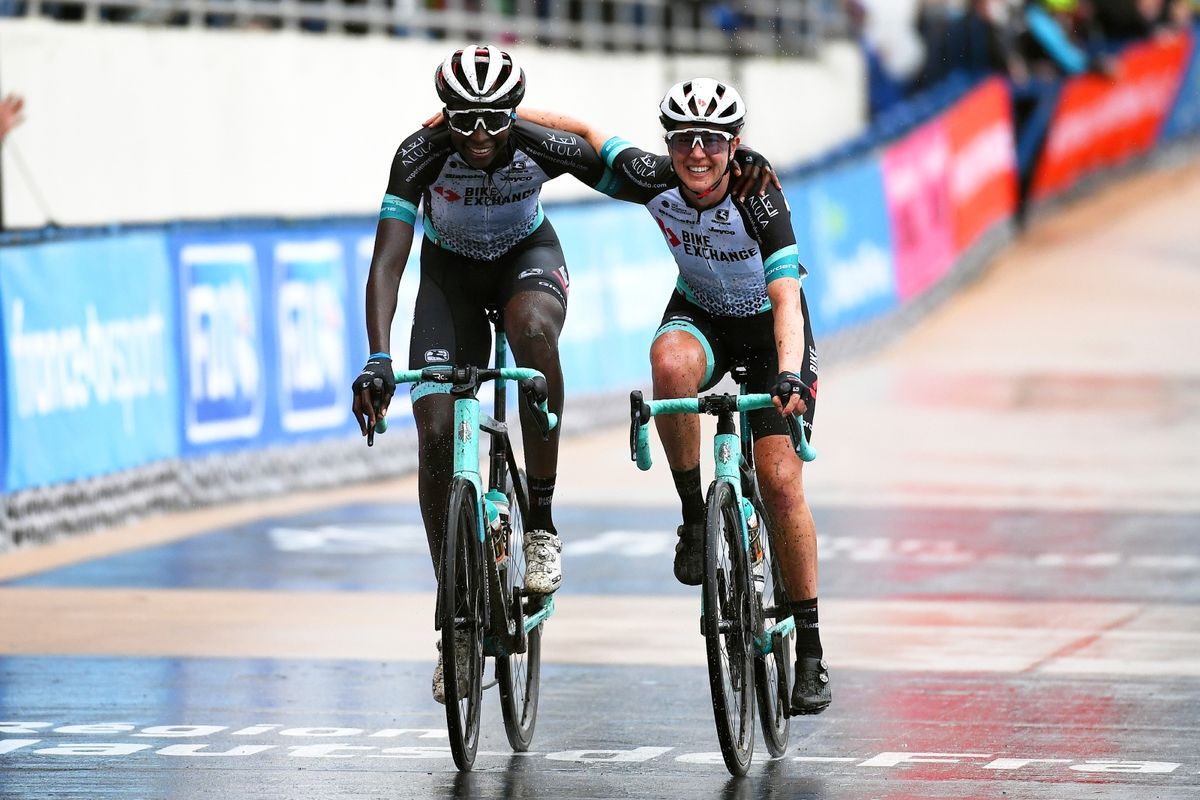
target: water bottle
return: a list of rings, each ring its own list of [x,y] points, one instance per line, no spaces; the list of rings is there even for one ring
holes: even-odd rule
[[[765,589],[765,568],[764,553],[761,540],[759,520],[756,512],[751,503],[744,499],[743,506],[747,524],[752,577],[756,592],[761,596]]]
[[[507,557],[509,530],[509,509],[507,497],[499,492],[492,490],[485,495],[491,539],[493,545],[496,563],[501,565]]]

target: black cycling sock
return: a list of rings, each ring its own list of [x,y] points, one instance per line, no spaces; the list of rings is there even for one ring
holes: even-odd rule
[[[795,646],[797,658],[804,657],[823,658],[823,651],[819,636],[818,603],[817,597],[806,600],[788,602],[788,609],[795,620],[796,632]]]
[[[545,478],[530,476],[528,480],[529,500],[529,516],[525,526],[526,530],[546,530],[557,533],[552,520],[552,503],[556,482],[556,475]]]
[[[703,524],[705,515],[704,501],[701,486],[700,468],[698,464],[695,468],[683,471],[671,470],[676,489],[681,501],[683,520],[684,524]]]

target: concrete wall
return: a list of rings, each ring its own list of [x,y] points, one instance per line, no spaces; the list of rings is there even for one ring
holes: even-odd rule
[[[86,26],[30,20],[0,20],[0,90],[24,94],[28,121],[11,135],[3,153],[3,202],[6,227],[38,227],[50,221],[65,225],[258,215],[293,216],[373,213],[379,206],[394,148],[438,106],[431,78],[435,66],[456,43],[267,32],[154,29],[134,26]],[[668,84],[691,75],[737,76],[751,112],[745,139],[784,167],[857,133],[863,127],[864,75],[856,47],[833,42],[818,61],[748,60],[734,67],[725,58],[673,59],[655,55],[599,54],[513,48],[529,73],[528,105],[566,111],[649,148],[658,144],[657,103]],[[549,200],[587,195],[581,187],[561,181],[546,188]]]

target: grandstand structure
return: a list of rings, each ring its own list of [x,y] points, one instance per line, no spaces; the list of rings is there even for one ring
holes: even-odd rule
[[[137,23],[162,26],[303,30],[318,33],[399,36],[454,40],[484,39],[509,44],[624,52],[653,52],[797,57],[814,56],[823,41],[846,32],[846,18],[841,0],[489,0],[22,0],[0,4],[12,16],[42,17],[87,23]]]

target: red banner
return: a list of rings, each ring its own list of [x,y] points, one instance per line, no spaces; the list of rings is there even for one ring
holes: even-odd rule
[[[1118,76],[1113,79],[1090,75],[1070,79],[1065,85],[1038,164],[1032,188],[1032,198],[1042,199],[1064,191],[1085,175],[1120,163],[1153,147],[1158,133],[1176,98],[1188,56],[1188,40],[1182,36],[1170,40],[1149,42],[1127,50],[1118,60]]]
[[[952,107],[942,118],[950,149],[950,191],[956,251],[962,253],[995,224],[1012,216],[1017,208],[1017,173],[1010,93],[1004,81],[997,78],[984,83]]]

